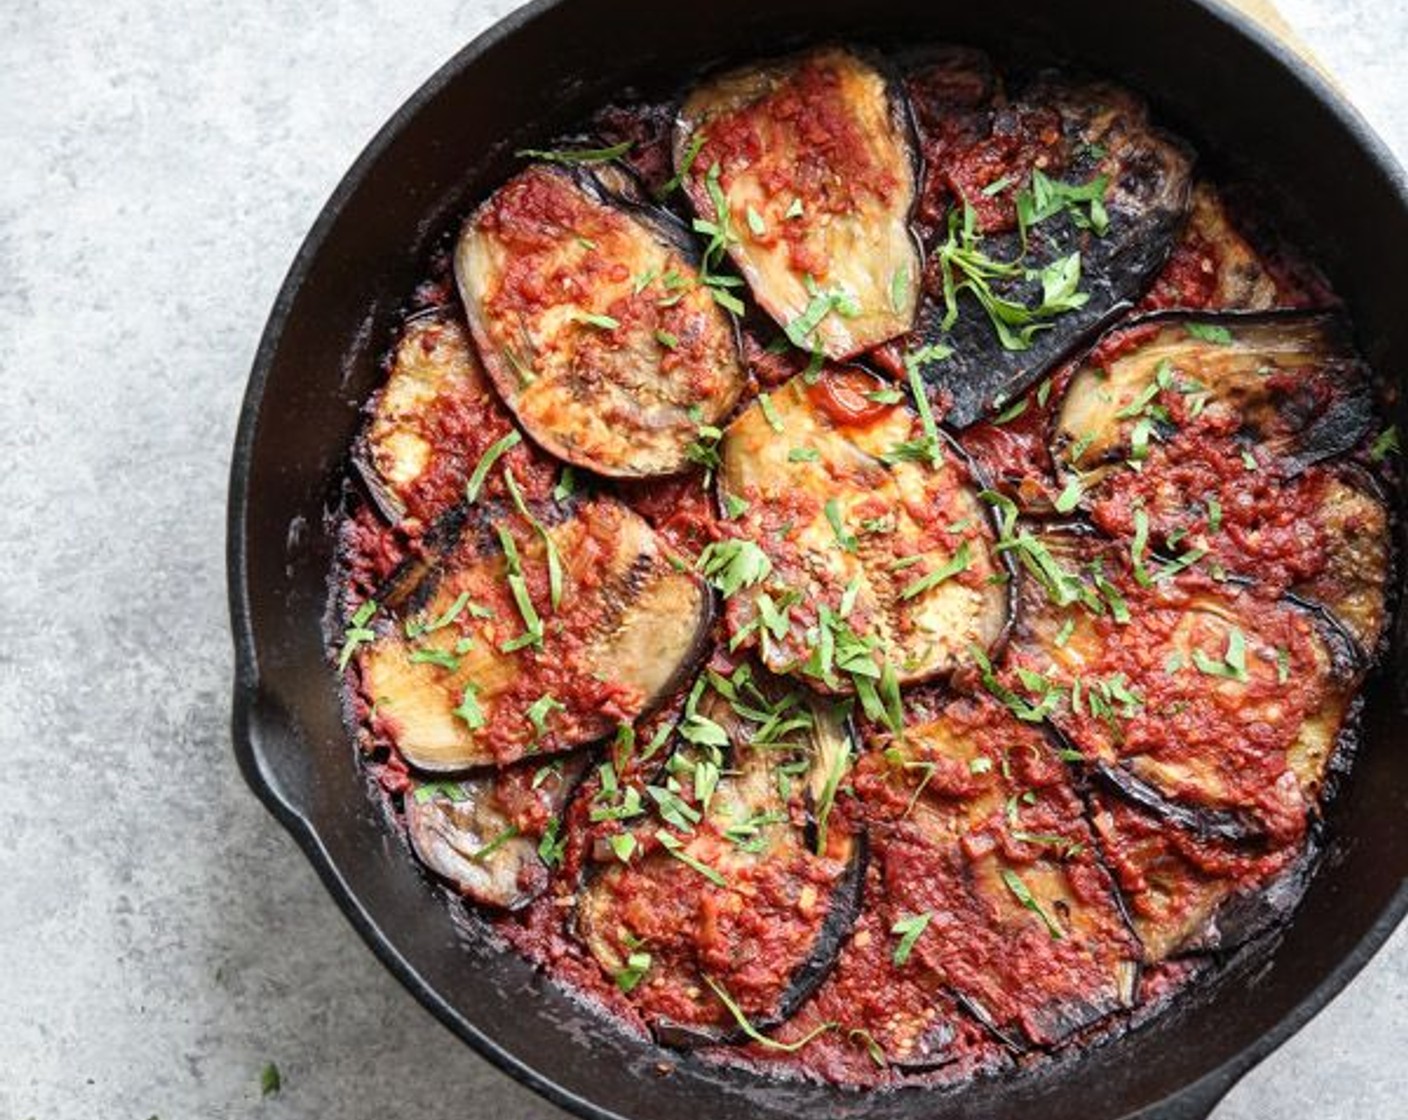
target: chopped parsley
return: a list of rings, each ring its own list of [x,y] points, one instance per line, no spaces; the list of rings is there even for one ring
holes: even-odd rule
[[[676,859],[701,875],[718,887],[727,888],[728,883],[718,871],[688,854],[684,849],[684,845],[678,838],[663,830],[656,831],[656,837],[660,844]]]
[[[471,504],[476,501],[490,470],[500,457],[522,441],[520,435],[515,429],[497,441],[487,449],[474,469],[466,485],[466,501]]]
[[[338,671],[345,671],[355,652],[360,646],[375,640],[376,634],[367,626],[378,609],[378,603],[373,599],[368,599],[359,606],[352,616],[344,634],[344,642],[338,657]]]
[[[615,974],[615,981],[619,989],[624,993],[629,993],[637,987],[652,964],[652,957],[650,953],[639,950],[630,953],[627,957],[625,966]]]
[[[1391,425],[1378,435],[1374,440],[1370,449],[1370,459],[1375,462],[1381,462],[1389,456],[1400,454],[1400,443],[1398,430],[1396,425]]]
[[[951,558],[943,565],[909,584],[901,593],[901,599],[906,601],[925,593],[934,587],[967,570],[971,562],[968,540],[964,540]]]
[[[853,553],[857,552],[857,541],[854,535],[848,532],[845,527],[837,499],[831,498],[825,503],[824,510],[826,518],[841,549],[846,552]]]
[[[658,200],[663,200],[679,188],[684,178],[691,170],[702,148],[708,139],[701,129],[692,136],[681,160],[676,174],[661,187],[656,196]]]
[[[566,706],[549,694],[544,694],[529,707],[526,712],[527,719],[534,730],[535,741],[543,736],[546,732],[546,724],[549,717],[553,712],[566,711]]]
[[[766,553],[753,542],[741,538],[711,542],[701,553],[695,566],[727,599],[743,588],[755,586],[763,581],[772,572],[772,563]]]
[[[501,544],[506,560],[506,579],[525,627],[524,633],[500,646],[502,652],[512,652],[530,645],[541,648],[543,640],[544,628],[540,617],[537,613],[527,589],[516,545],[511,535],[503,525],[496,525],[495,529]]]
[[[899,967],[906,964],[916,943],[932,919],[932,912],[922,912],[924,913],[907,916],[896,921],[891,928],[891,932],[900,936],[900,940],[893,953],[893,963]]]
[[[1185,325],[1185,330],[1191,338],[1221,346],[1227,346],[1233,343],[1233,337],[1226,327],[1213,324],[1190,322]]]
[[[633,141],[625,141],[612,146],[592,149],[558,149],[554,150],[522,149],[515,153],[516,157],[534,159],[569,165],[605,162],[617,159],[627,154],[633,146]]]
[[[460,705],[453,709],[451,714],[464,722],[471,731],[481,730],[486,724],[486,719],[477,699],[477,687],[472,683],[467,683],[463,688]]]
[[[505,485],[516,509],[540,537],[544,545],[548,571],[550,600],[554,611],[560,606],[563,588],[561,561],[555,542],[545,525],[531,513],[526,504],[512,472],[506,468],[504,472]]]
[[[703,979],[730,1012],[742,1032],[752,1041],[766,1048],[789,1053],[796,1052],[820,1035],[836,1028],[838,1024],[832,1021],[824,1022],[796,1041],[787,1043],[779,1042],[761,1033],[749,1020],[741,1008],[722,985],[707,975]]]
[[[621,326],[620,321],[609,315],[577,311],[574,316],[575,321],[603,330],[616,330]]]
[[[1199,671],[1206,675],[1215,676],[1242,682],[1248,681],[1246,662],[1246,640],[1240,629],[1233,627],[1228,631],[1226,652],[1219,658],[1213,658],[1201,649],[1194,649],[1191,654],[1193,663]]]
[[[1001,872],[1004,883],[1022,906],[1036,914],[1043,923],[1052,939],[1059,940],[1064,938],[1063,930],[1035,897],[1022,879],[1014,872],[1004,867]]]

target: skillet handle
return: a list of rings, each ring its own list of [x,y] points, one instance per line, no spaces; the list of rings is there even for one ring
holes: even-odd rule
[[[304,738],[285,706],[255,681],[237,681],[233,697],[232,730],[235,752],[244,778],[253,791],[285,825],[306,824],[313,803],[312,770]]]

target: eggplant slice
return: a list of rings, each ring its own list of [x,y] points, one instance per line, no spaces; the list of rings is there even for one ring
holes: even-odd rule
[[[1233,220],[1218,189],[1204,180],[1194,185],[1188,221],[1168,261],[1139,307],[1149,311],[1166,309],[1255,311],[1294,305],[1295,293],[1283,290],[1272,271]]]
[[[1133,321],[1108,334],[1072,375],[1054,425],[1051,453],[1066,470],[1078,470],[1088,484],[1131,456],[1133,437],[1142,424],[1151,439],[1159,436],[1149,425],[1180,426],[1197,423],[1205,431],[1234,434],[1256,450],[1258,464],[1271,457],[1285,475],[1350,450],[1364,438],[1374,422],[1368,369],[1354,351],[1347,325],[1336,315],[1319,312],[1273,312],[1261,314],[1166,314]]]
[[[745,382],[734,327],[689,259],[687,236],[664,216],[610,197],[587,175],[533,164],[496,191],[467,222],[455,250],[455,274],[474,338],[495,387],[529,435],[551,453],[571,463],[612,477],[645,477],[685,470],[701,425],[710,425],[730,412]]]
[[[1246,586],[1215,583],[1196,573],[1173,574],[1163,562],[1142,559],[1137,570],[1149,584],[1132,577],[1124,548],[1050,530],[1028,535],[1027,551],[1040,550],[1060,575],[1053,583],[1024,579],[1008,670],[990,677],[988,684],[1031,718],[1046,718],[1108,784],[1169,819],[1215,836],[1288,842],[1300,840],[1315,809],[1362,664],[1353,640],[1325,614],[1291,599],[1265,599]]]
[[[926,247],[928,260],[918,322],[903,348],[911,353],[932,345],[948,356],[923,363],[922,370],[949,423],[964,428],[1014,399],[1058,361],[1136,302],[1165,262],[1186,217],[1191,195],[1192,154],[1181,142],[1150,126],[1146,105],[1128,91],[1103,83],[1078,84],[1044,77],[1011,103],[996,98],[980,135],[972,126],[972,106],[958,106],[962,128],[945,130],[941,111],[921,127],[920,143],[930,161],[927,175],[944,180],[954,201],[949,218]],[[1029,214],[1024,242],[1017,215],[1022,208]]]
[[[707,587],[675,558],[640,517],[615,500],[591,497],[566,507],[544,502],[525,507],[533,519],[510,509],[469,510],[441,532],[435,558],[424,568],[397,617],[380,618],[377,638],[360,653],[362,689],[377,704],[378,722],[407,761],[424,772],[450,772],[510,763],[530,754],[551,754],[596,740],[648,710],[687,677],[703,650],[711,613]],[[560,570],[560,597],[553,607],[551,554]]]
[[[406,794],[405,811],[407,834],[415,854],[430,870],[450,883],[459,893],[484,906],[512,911],[527,905],[546,890],[552,873],[539,851],[542,838],[560,816],[569,795],[586,767],[586,757],[576,755],[542,764],[525,763],[510,769],[458,781],[421,784]]]
[[[1141,951],[1127,924],[1109,876],[1096,859],[1090,831],[1065,766],[1040,730],[1022,724],[998,703],[982,696],[952,700],[935,717],[910,724],[886,750],[868,752],[857,771],[857,787],[871,805],[881,804],[886,819],[873,836],[896,938],[917,925],[921,932],[909,943],[908,967],[928,977],[931,988],[949,990],[1001,1038],[1016,1046],[1053,1046],[1132,1003]]]
[[[720,492],[725,508],[738,508],[737,533],[768,557],[770,575],[729,598],[726,615],[734,645],[753,645],[773,672],[795,674],[828,691],[850,691],[853,677],[888,665],[900,684],[926,680],[971,660],[971,648],[992,649],[1002,637],[1009,617],[1010,584],[994,546],[992,522],[956,449],[924,438],[918,417],[903,405],[878,404],[870,397],[886,384],[861,370],[830,368],[811,385],[799,376],[748,408],[726,430],[721,449]]]
[[[913,322],[920,280],[920,256],[907,222],[915,197],[916,158],[900,97],[884,76],[860,56],[840,48],[825,48],[778,61],[724,73],[695,88],[683,103],[675,135],[675,164],[693,208],[742,272],[757,302],[799,347],[836,359],[846,359],[907,331]]]
[[[1114,873],[1149,964],[1185,954],[1235,949],[1285,919],[1301,899],[1313,860],[1303,844],[1268,846],[1234,843],[1185,830],[1118,798],[1097,792],[1093,797],[1093,819],[1106,864]]]
[[[864,837],[834,810],[837,791],[850,769],[853,742],[842,708],[745,667],[724,678],[711,672],[692,694],[662,786],[648,786],[644,809],[627,825],[625,845],[601,854],[604,862],[589,872],[576,909],[577,932],[604,972],[616,979],[660,1042],[683,1047],[744,1040],[737,1017],[723,999],[727,996],[755,1029],[770,1029],[789,1018],[826,975],[858,912],[866,853]]]
[[[393,523],[409,515],[429,524],[462,498],[464,484],[485,449],[513,431],[512,422],[499,403],[461,322],[447,311],[440,310],[408,320],[391,355],[387,380],[370,405],[368,422],[354,454],[354,462],[382,514]]]

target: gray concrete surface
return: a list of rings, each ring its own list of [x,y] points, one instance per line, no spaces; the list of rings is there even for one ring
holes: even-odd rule
[[[353,935],[288,839],[243,788],[231,759],[227,735],[228,651],[222,545],[226,472],[238,402],[260,327],[290,258],[327,194],[375,127],[454,49],[513,5],[506,0],[421,0],[412,8],[367,0],[201,2],[7,0],[0,15],[0,526],[0,924],[0,1120],[282,1117],[512,1119],[556,1114],[464,1049],[401,990]],[[1217,1113],[1220,1120],[1401,1118],[1408,1065],[1401,1050],[1408,995],[1408,935],[1401,933],[1340,1000],[1234,1091]],[[1287,14],[1401,156],[1408,156],[1408,5],[1380,0],[1284,0]],[[271,1060],[283,1071],[283,1094],[261,1101],[258,1073]]]

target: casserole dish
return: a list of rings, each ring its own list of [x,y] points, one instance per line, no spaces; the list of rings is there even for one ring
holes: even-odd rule
[[[301,843],[357,929],[417,996],[481,1052],[554,1100],[586,1116],[653,1116],[677,1110],[728,1117],[825,1112],[861,1116],[1006,1116],[1039,1101],[1045,1116],[1172,1117],[1204,1116],[1234,1080],[1325,1003],[1381,943],[1407,904],[1408,840],[1397,827],[1408,793],[1408,765],[1394,750],[1400,655],[1369,686],[1359,762],[1329,814],[1330,851],[1300,910],[1272,945],[1233,960],[1217,983],[1140,1031],[1021,1079],[863,1096],[817,1085],[780,1083],[672,1058],[650,1044],[600,1029],[600,1020],[479,935],[473,919],[448,913],[366,800],[345,733],[321,633],[332,542],[321,526],[343,475],[343,455],[401,302],[431,250],[486,188],[504,178],[516,149],[541,141],[613,94],[672,89],[702,65],[834,38],[894,46],[922,38],[971,43],[998,54],[1071,63],[1119,79],[1151,98],[1159,118],[1191,138],[1214,164],[1249,169],[1278,186],[1286,229],[1317,258],[1354,313],[1361,351],[1388,376],[1408,359],[1408,339],[1393,314],[1396,294],[1408,287],[1408,211],[1403,178],[1357,118],[1309,71],[1248,25],[1201,4],[1164,0],[1144,6],[1136,22],[1093,0],[1050,10],[1033,3],[999,3],[979,13],[896,2],[865,9],[842,3],[719,4],[695,14],[602,0],[560,0],[521,9],[467,48],[408,102],[360,158],[321,215],[283,287],[256,359],[235,453],[229,536],[231,596],[238,660],[235,706],[235,748],[252,786]]]

